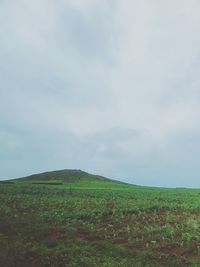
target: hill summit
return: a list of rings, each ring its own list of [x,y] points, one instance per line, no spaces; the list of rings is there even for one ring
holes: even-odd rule
[[[35,181],[46,181],[57,180],[65,182],[77,182],[83,180],[90,180],[111,181],[111,180],[102,176],[92,174],[85,172],[81,170],[65,169],[66,170],[61,170],[45,172],[24,177],[15,179],[16,180]]]

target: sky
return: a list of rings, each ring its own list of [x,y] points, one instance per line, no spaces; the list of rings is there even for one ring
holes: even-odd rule
[[[38,0],[31,1],[22,0],[0,0],[0,179],[14,178],[50,170],[67,169],[79,169],[135,184],[174,187],[200,187],[200,15],[200,0],[170,0],[166,1],[154,0]]]

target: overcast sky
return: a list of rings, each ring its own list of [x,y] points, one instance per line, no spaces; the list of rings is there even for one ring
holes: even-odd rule
[[[122,0],[0,0],[0,179],[18,177],[43,171],[70,168],[76,168],[141,185],[200,187],[200,9],[200,0],[194,0]]]

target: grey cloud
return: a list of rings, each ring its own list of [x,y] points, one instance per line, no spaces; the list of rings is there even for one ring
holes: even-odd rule
[[[0,167],[0,178],[18,176],[48,169],[71,168],[80,168],[108,176],[141,184],[173,186],[199,186],[199,113],[199,84],[200,32],[199,4],[198,0],[171,1],[163,2],[156,0],[149,2],[136,0],[132,1],[50,0],[28,2],[21,0],[17,2],[9,0],[0,2]]]
[[[110,27],[108,18],[105,20],[103,16],[98,15],[108,11],[104,7],[105,4],[100,4],[96,8],[91,10],[87,13],[83,13],[76,9],[67,9],[63,12],[62,21],[60,22],[62,29],[63,36],[62,37],[63,44],[67,44],[71,40],[76,50],[79,55],[83,56],[86,61],[95,61],[93,60],[112,62],[112,54],[110,49],[107,48],[111,45],[109,43],[110,37],[107,31],[106,27]],[[109,9],[109,13],[113,12]]]

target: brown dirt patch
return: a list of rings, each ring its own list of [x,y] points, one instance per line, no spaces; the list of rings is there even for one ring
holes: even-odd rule
[[[82,227],[78,227],[80,228],[77,228],[76,236],[79,238],[89,241],[92,241],[101,240],[101,237],[97,235],[96,235],[93,233]]]

